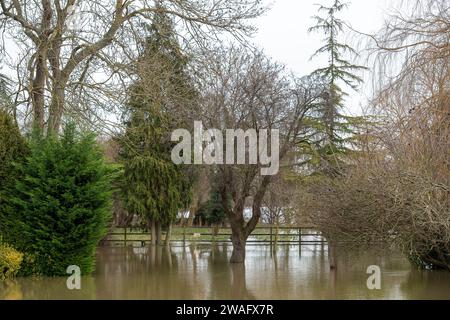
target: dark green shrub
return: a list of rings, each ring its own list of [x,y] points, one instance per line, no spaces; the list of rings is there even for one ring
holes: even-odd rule
[[[220,224],[224,222],[226,218],[226,214],[223,207],[221,195],[218,191],[212,191],[209,198],[206,202],[201,205],[198,211],[205,219],[208,224]]]
[[[220,187],[219,177],[213,176],[212,179],[213,182],[210,191],[208,200],[201,205],[197,213],[197,215],[202,217],[208,224],[213,225],[219,225],[223,223],[227,218],[223,203]],[[231,208],[232,202],[231,195],[228,195],[227,203]]]
[[[34,137],[31,143],[31,154],[25,163],[18,167],[21,177],[9,191],[7,199],[7,209],[0,218],[5,226],[10,226],[4,233],[4,239],[25,254],[23,273],[36,273],[44,275],[65,275],[68,265],[78,265],[84,275],[93,272],[97,244],[106,233],[110,214],[112,170],[105,162],[92,134],[80,134],[76,132],[74,125],[67,126],[61,139],[54,137],[42,138]]]
[[[16,176],[14,168],[14,163],[23,161],[28,151],[27,145],[25,140],[20,133],[19,129],[12,117],[0,109],[0,203],[2,198],[1,193],[9,184],[15,180]]]

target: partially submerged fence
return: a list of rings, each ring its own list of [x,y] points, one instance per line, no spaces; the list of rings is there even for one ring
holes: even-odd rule
[[[310,244],[321,244],[326,242],[321,233],[310,226],[280,226],[262,225],[257,227],[249,238],[247,242],[251,244],[268,244],[272,245],[281,244],[299,245]],[[196,227],[173,227],[170,242],[194,242],[198,243],[223,242],[231,242],[231,232],[230,228]],[[116,227],[111,229],[109,234],[102,240],[102,245],[117,246],[123,245],[144,246],[151,243],[151,235],[148,230],[137,228],[128,228]],[[165,231],[162,236],[165,238]]]

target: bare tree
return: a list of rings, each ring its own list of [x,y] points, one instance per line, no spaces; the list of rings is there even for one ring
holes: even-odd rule
[[[385,148],[391,157],[390,177],[386,177],[387,187],[394,199],[386,217],[397,220],[395,231],[398,235],[398,243],[416,264],[450,269],[450,217],[448,213],[450,209],[450,164],[448,154],[450,147],[450,67],[450,1],[424,1],[418,0],[413,2],[410,14],[397,14],[391,17],[385,29],[381,32],[377,42],[378,64],[381,68],[389,67],[396,58],[404,57],[404,62],[389,82],[381,82],[381,90],[374,100],[374,109],[386,116],[388,121],[379,134]]]
[[[378,121],[368,128],[366,145],[360,148],[366,152],[359,159],[355,159],[341,178],[334,181],[316,181],[310,184],[308,201],[305,205],[313,222],[325,233],[339,240],[349,240],[359,245],[381,240],[397,245],[415,264],[424,267],[450,269],[450,235],[450,166],[448,154],[450,147],[449,137],[450,133],[450,19],[449,2],[432,0],[408,2],[405,12],[393,14],[386,22],[386,27],[374,36],[377,58],[375,66],[377,91],[372,104],[372,109],[378,117]]]
[[[322,91],[315,82],[308,78],[296,79],[287,76],[283,66],[272,62],[260,52],[250,52],[243,47],[219,48],[211,54],[206,62],[207,66],[205,73],[210,76],[206,78],[202,88],[203,96],[203,118],[206,128],[214,128],[224,132],[228,129],[241,130],[255,129],[258,136],[262,129],[272,130],[277,129],[280,133],[280,144],[279,157],[282,162],[288,153],[294,148],[298,138],[306,129],[302,120],[318,98]],[[249,160],[246,165],[217,165],[221,179],[221,191],[224,208],[231,224],[232,232],[233,253],[231,259],[232,263],[242,263],[245,259],[245,251],[246,241],[259,222],[262,212],[263,201],[267,190],[274,177],[270,175],[261,175],[261,164],[251,164]],[[248,220],[244,215],[245,206],[250,198],[252,205],[252,214]],[[231,207],[228,201],[230,194],[233,201]]]
[[[261,0],[233,0],[227,1],[217,0],[201,1],[157,0],[110,0],[106,1],[88,0],[44,0],[40,1],[0,0],[0,26],[3,36],[13,40],[18,52],[8,52],[11,56],[10,66],[17,71],[16,103],[24,108],[22,117],[25,122],[30,122],[42,129],[47,126],[49,132],[58,132],[64,115],[75,117],[97,127],[106,126],[115,118],[110,115],[118,114],[117,109],[125,100],[124,90],[132,79],[127,68],[140,54],[141,42],[145,37],[146,23],[152,20],[155,13],[164,13],[176,19],[179,35],[187,40],[194,39],[201,44],[217,37],[220,32],[228,32],[240,39],[255,30],[246,24],[247,20],[259,16],[264,10],[261,6]],[[28,119],[32,114],[32,121]]]
[[[293,222],[293,213],[294,211],[292,207],[296,189],[296,181],[289,181],[289,172],[285,172],[286,170],[279,173],[273,180],[264,197],[263,202],[264,211],[262,215],[262,220],[266,223],[278,226],[283,224],[288,225]]]

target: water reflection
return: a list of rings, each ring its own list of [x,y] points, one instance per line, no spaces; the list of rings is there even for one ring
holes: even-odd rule
[[[21,278],[0,284],[0,299],[450,299],[450,273],[438,272],[420,272],[412,269],[408,262],[398,253],[390,251],[366,251],[360,252],[340,250],[338,259],[339,269],[333,272],[329,271],[326,246],[319,244],[304,246],[299,251],[299,246],[280,246],[276,249],[262,245],[248,246],[246,265],[231,265],[227,262],[231,254],[231,247],[226,243],[215,243],[208,245],[194,244],[174,246],[170,248],[163,247],[123,248],[102,248],[98,249],[97,270],[92,277],[83,277],[81,290],[70,291],[66,287],[66,278]],[[382,289],[372,291],[367,289],[366,283],[368,276],[365,271],[369,265],[380,265],[382,272]]]

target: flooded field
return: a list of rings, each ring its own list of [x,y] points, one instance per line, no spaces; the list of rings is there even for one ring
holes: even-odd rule
[[[341,250],[339,254],[339,267],[337,271],[329,271],[326,245],[319,244],[298,246],[279,246],[276,251],[265,245],[248,245],[247,250],[247,260],[245,266],[227,264],[232,249],[229,243],[201,244],[184,244],[180,243],[168,248],[134,247],[102,247],[98,249],[96,272],[91,276],[82,278],[80,290],[67,290],[66,278],[18,278],[0,286],[0,299],[450,299],[450,273],[433,271],[416,271],[400,253],[387,250],[379,251],[349,252]],[[371,265],[379,266],[381,270],[381,290],[371,290],[367,289],[367,268]]]

